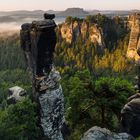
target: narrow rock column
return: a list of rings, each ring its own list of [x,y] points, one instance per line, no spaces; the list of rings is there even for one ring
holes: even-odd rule
[[[33,96],[35,101],[37,102],[39,107],[38,116],[40,121],[39,122],[39,126],[41,126],[41,130],[43,131],[43,135],[41,139],[42,140],[63,140],[63,137],[61,131],[62,127],[64,123],[64,99],[62,91],[62,88],[59,82],[61,78],[59,72],[55,70],[52,66],[53,62],[53,55],[56,43],[56,35],[55,31],[56,25],[53,19],[56,15],[44,13],[44,19],[39,21],[34,21],[31,23],[27,23],[22,25],[21,28],[22,28],[20,33],[21,41],[21,47],[23,50],[27,64],[27,66],[30,72],[32,81]]]
[[[121,128],[123,132],[126,132],[130,134],[136,138],[140,136],[140,59],[137,59],[137,61],[135,62],[137,70],[137,76],[135,77],[136,83],[135,88],[136,92],[137,93],[132,96],[128,98],[128,101],[122,109],[121,112],[121,127],[123,128]],[[136,55],[140,58],[140,46],[138,46],[136,51]],[[135,37],[131,38],[133,39],[139,39],[139,35],[137,38]],[[134,42],[130,40],[132,42],[128,43],[130,44],[130,43],[135,45],[135,42]],[[140,33],[140,30],[139,31]]]
[[[50,139],[53,140],[63,140],[63,135],[62,137],[61,129],[63,125],[65,120],[64,119],[64,97],[62,92],[62,88],[59,82],[61,78],[59,72],[54,69],[53,68],[48,77],[49,78],[44,78],[40,83],[40,90],[38,99],[40,106],[40,120],[41,124],[40,124],[43,130],[45,136]]]

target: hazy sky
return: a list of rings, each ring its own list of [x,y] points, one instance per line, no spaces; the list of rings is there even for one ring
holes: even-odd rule
[[[140,11],[140,0],[1,0],[0,5],[0,11],[21,10],[37,10],[35,9],[47,10],[51,9],[56,10],[64,10],[69,7],[79,7],[83,8],[87,10],[87,9],[94,10],[92,9],[107,10],[124,10],[139,9]]]

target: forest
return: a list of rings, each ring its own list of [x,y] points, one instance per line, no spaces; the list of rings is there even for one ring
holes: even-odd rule
[[[98,50],[98,46],[88,40],[83,40],[79,37],[71,45],[62,39],[58,31],[57,35],[58,37],[54,57],[54,64],[56,68],[61,74],[62,79],[61,82],[65,99],[65,115],[68,127],[69,127],[70,133],[67,139],[70,140],[80,140],[84,132],[93,126],[105,127],[113,131],[119,132],[120,118],[120,111],[127,101],[128,98],[135,93],[134,87],[135,81],[134,77],[137,75],[137,69],[134,62],[126,57],[127,47],[128,47],[130,31],[124,26],[123,21],[124,19],[117,18],[111,19],[103,15],[97,15],[95,16],[87,16],[84,20],[89,23],[95,23],[104,30],[106,25],[111,25],[107,31],[107,36],[104,36],[106,47],[102,53]],[[36,104],[32,98],[32,92],[31,81],[22,50],[21,50],[20,46],[19,33],[9,36],[5,34],[0,39],[0,140],[37,140],[41,134],[39,127],[36,125],[38,120],[36,109]],[[26,99],[14,105],[8,105],[6,100],[8,89],[15,85],[19,86],[27,90],[28,96]],[[77,18],[67,17],[66,22],[70,23],[76,20],[82,20]]]

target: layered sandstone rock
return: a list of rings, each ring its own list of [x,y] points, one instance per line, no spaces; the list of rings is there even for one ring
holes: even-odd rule
[[[88,28],[89,28],[86,22],[82,22],[81,27],[81,31],[82,39],[86,40],[85,39],[87,38],[88,34]]]
[[[84,21],[82,22],[76,21],[70,23],[69,24],[65,22],[66,23],[61,24],[61,28],[60,26],[59,28],[61,35],[62,39],[64,39],[67,43],[71,43],[76,41],[77,39],[77,38],[81,37],[84,40],[89,40],[96,45],[101,47],[103,49],[105,47],[105,43],[104,42],[102,29],[97,26],[96,24],[88,25],[89,24]]]
[[[89,29],[89,37],[91,42],[96,43],[100,46],[104,46],[103,37],[103,33],[101,28],[98,28],[96,24],[92,25]]]
[[[136,13],[130,16],[129,17],[129,25],[131,29],[130,37],[129,42],[127,54],[128,57],[133,59],[138,63],[140,64],[140,58],[137,53],[138,48],[140,48],[140,13]]]
[[[40,118],[41,124],[40,124],[43,129],[44,134],[46,137],[47,138],[51,140],[63,140],[63,138],[61,130],[65,122],[64,115],[64,98],[62,90],[62,88],[59,82],[61,78],[59,72],[54,69],[53,68],[48,77],[46,77],[40,81],[39,85],[40,85],[39,99],[40,109]]]
[[[140,93],[138,93],[132,96],[128,99],[128,103],[125,105],[121,111],[122,117],[121,121],[122,127],[122,131],[125,132],[126,132],[134,136],[135,137],[139,137],[140,135]]]
[[[61,37],[67,41],[65,42],[71,43],[72,41],[72,24],[68,25],[70,24],[64,23],[60,28]]]

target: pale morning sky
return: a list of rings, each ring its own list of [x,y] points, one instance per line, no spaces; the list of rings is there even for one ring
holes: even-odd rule
[[[90,10],[96,9],[101,10],[127,10],[136,9],[140,10],[140,0],[1,0],[0,5],[0,11],[20,10],[38,10],[36,9],[47,10],[51,9],[54,10],[65,10],[66,8],[73,7],[78,7]]]

